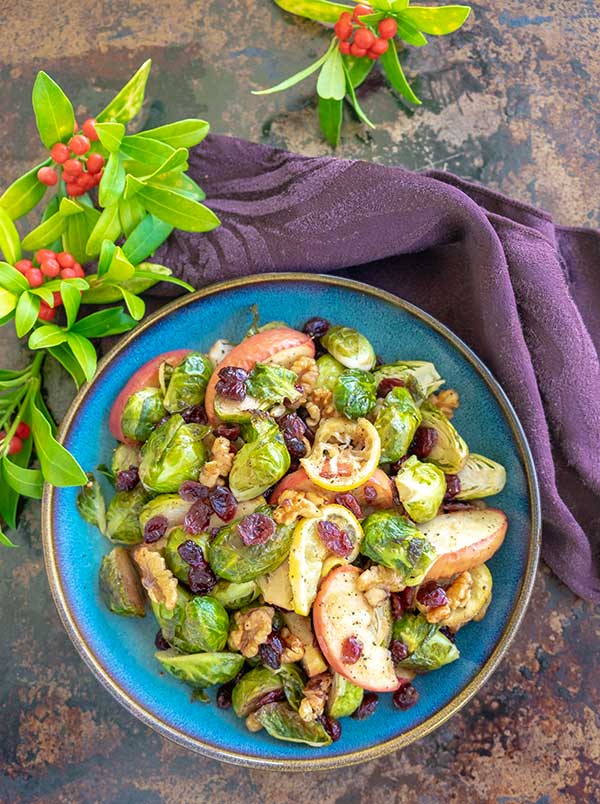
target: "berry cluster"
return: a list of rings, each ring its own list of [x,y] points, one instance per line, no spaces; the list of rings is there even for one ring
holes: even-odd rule
[[[351,55],[358,58],[366,57],[372,60],[376,60],[388,50],[389,44],[388,40],[393,38],[397,32],[397,22],[391,17],[381,20],[378,25],[378,37],[361,21],[359,17],[375,13],[371,7],[359,4],[354,9],[353,13],[343,11],[334,27],[334,32],[340,41],[339,50],[344,55]]]
[[[100,183],[105,162],[104,158],[100,153],[92,152],[86,157],[91,148],[91,142],[99,140],[98,134],[95,127],[95,119],[89,118],[83,123],[82,134],[74,134],[67,144],[59,142],[52,146],[50,153],[56,167],[47,166],[40,168],[37,175],[40,182],[48,186],[56,185],[59,179],[57,168],[62,165],[62,177],[65,182],[68,195],[73,197],[82,195]]]
[[[48,249],[41,249],[36,252],[33,260],[27,259],[22,259],[16,262],[14,267],[23,274],[32,288],[40,287],[46,279],[52,280],[59,277],[63,279],[82,278],[85,274],[82,267],[71,254],[65,251],[57,253]],[[62,305],[62,298],[59,291],[54,291],[54,306],[52,307],[42,300],[40,306],[38,316],[40,320],[51,321],[54,317],[58,306]]]
[[[23,447],[23,441],[29,438],[31,430],[28,424],[24,422],[20,422],[16,429],[14,434],[11,439],[8,447],[7,454],[12,455],[19,453]],[[6,436],[5,430],[0,430],[0,451],[3,449]]]

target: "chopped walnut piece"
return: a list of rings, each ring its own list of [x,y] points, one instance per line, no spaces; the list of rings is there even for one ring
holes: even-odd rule
[[[160,553],[142,544],[133,551],[133,557],[140,570],[142,584],[147,591],[150,598],[154,603],[164,604],[168,611],[174,610],[177,600],[177,580],[166,566],[165,560]]]
[[[429,396],[428,401],[443,412],[449,420],[452,418],[456,409],[459,407],[460,402],[458,392],[453,389],[447,389],[437,393],[433,393]]]
[[[421,607],[417,600],[417,607],[425,616],[429,623],[443,624],[445,619],[449,617],[453,611],[466,605],[471,595],[471,590],[473,583],[472,576],[468,571],[464,571],[457,576],[453,581],[445,590],[448,601],[445,605],[432,608]]]
[[[210,488],[214,488],[218,483],[219,479],[227,477],[229,474],[233,465],[234,455],[230,450],[231,445],[229,439],[220,436],[215,439],[211,449],[211,454],[212,460],[206,463],[202,469],[199,478],[200,482]]]
[[[272,515],[274,520],[279,524],[290,524],[299,518],[312,517],[318,516],[321,507],[327,504],[327,499],[314,492],[295,491],[290,489],[283,492],[279,497],[277,506]]]
[[[401,575],[394,570],[380,565],[374,565],[362,573],[357,580],[357,588],[364,593],[367,600],[372,607],[376,607],[385,601],[391,592],[395,592],[402,591],[406,585]]]
[[[245,720],[245,724],[247,728],[251,732],[258,732],[263,728],[262,725],[257,718],[255,713],[250,713]]]
[[[318,717],[323,714],[332,682],[332,676],[327,671],[311,678],[308,682],[303,691],[304,696],[300,704],[298,711],[301,718],[306,722],[314,721]]]
[[[234,628],[230,633],[228,639],[229,648],[234,651],[238,651],[247,658],[252,658],[256,656],[260,645],[266,642],[272,628],[272,621],[274,614],[274,610],[271,606],[256,607],[246,612],[236,611],[234,615]]]
[[[281,659],[281,663],[285,664],[300,661],[304,656],[304,645],[301,639],[292,633],[287,627],[283,627],[280,632],[280,635],[285,646]]]
[[[319,376],[319,370],[313,357],[301,356],[296,359],[290,367],[290,370],[297,375],[298,383],[302,388],[303,394],[306,398],[314,389]]]
[[[305,406],[309,416],[306,421],[307,425],[311,427],[317,426],[321,419],[329,418],[338,415],[333,403],[331,390],[324,388],[315,388],[308,396]]]
[[[444,619],[450,616],[451,612],[450,604],[445,604],[441,606],[430,608],[422,607],[417,601],[417,608],[422,612],[429,623],[439,624],[443,624]]]

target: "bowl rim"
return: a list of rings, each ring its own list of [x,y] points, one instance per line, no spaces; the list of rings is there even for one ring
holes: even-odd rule
[[[219,748],[189,735],[160,718],[133,697],[115,681],[85,639],[71,611],[62,584],[52,532],[54,500],[54,488],[46,482],[42,502],[42,539],[46,571],[53,599],[63,624],[78,653],[103,686],[130,712],[159,733],[180,745],[211,758],[242,766],[284,771],[331,770],[378,758],[408,745],[435,730],[461,709],[479,690],[498,666],[518,630],[532,593],[540,551],[541,535],[541,509],[539,488],[534,462],[523,428],[506,394],[485,364],[464,342],[442,323],[418,307],[391,293],[358,281],[338,276],[300,272],[279,273],[271,272],[221,281],[181,297],[162,307],[128,333],[99,361],[96,374],[92,381],[82,386],[66,412],[56,437],[62,443],[89,391],[100,380],[114,358],[133,340],[157,322],[199,299],[247,285],[260,285],[272,282],[309,282],[352,289],[383,300],[418,318],[450,342],[481,376],[505,415],[518,449],[527,480],[531,522],[527,562],[515,603],[497,644],[474,678],[441,709],[411,729],[376,745],[331,757],[299,759],[283,759],[251,756],[228,749]]]

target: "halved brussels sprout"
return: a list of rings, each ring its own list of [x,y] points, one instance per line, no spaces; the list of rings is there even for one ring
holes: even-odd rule
[[[211,596],[218,600],[226,609],[233,610],[238,610],[248,605],[260,595],[260,589],[255,581],[250,581],[243,583],[237,583],[221,580],[217,584],[211,592]]]
[[[210,565],[216,574],[227,580],[239,583],[250,581],[265,573],[273,571],[284,561],[289,552],[294,528],[294,524],[286,525],[276,525],[274,534],[263,544],[245,545],[240,536],[238,528],[239,519],[220,530],[208,548]],[[270,516],[272,509],[268,506],[260,506],[256,512]]]
[[[127,401],[123,410],[121,421],[121,428],[124,436],[138,442],[143,442],[147,440],[154,428],[167,414],[163,402],[163,396],[160,388],[143,388],[130,396]]]
[[[102,559],[99,575],[100,593],[108,609],[117,614],[128,616],[145,617],[145,599],[140,580],[127,549],[123,547],[116,547]]]
[[[376,360],[375,352],[371,344],[366,337],[353,328],[342,326],[334,326],[329,329],[321,339],[321,344],[331,355],[347,368],[369,371],[375,366]]]
[[[246,717],[260,707],[261,700],[268,694],[278,690],[283,690],[283,684],[281,678],[273,671],[265,667],[257,667],[244,674],[234,687],[232,693],[232,706],[235,713],[238,717]]]
[[[201,405],[204,400],[207,385],[213,371],[213,367],[209,358],[198,352],[190,352],[179,365],[175,367],[170,375],[166,392],[164,396],[164,406],[170,413],[178,413],[189,407]]]
[[[406,387],[395,387],[385,396],[374,423],[381,440],[381,452],[380,463],[396,462],[406,454],[415,433],[421,422],[421,414],[410,393]]]
[[[119,472],[128,470],[133,466],[138,467],[141,459],[139,448],[126,444],[119,444],[113,452],[111,467],[112,474],[116,476]]]
[[[142,541],[143,534],[139,521],[139,517],[149,498],[149,494],[142,486],[138,485],[131,491],[120,491],[115,494],[108,507],[106,514],[106,535],[113,542],[135,544]]]
[[[444,382],[433,363],[425,361],[404,361],[378,367],[373,371],[377,386],[385,378],[400,379],[404,381],[418,403],[423,402],[429,395],[437,390]]]
[[[244,663],[244,657],[240,654],[225,652],[213,652],[190,654],[180,654],[173,650],[155,652],[155,657],[170,674],[194,687],[205,687],[225,683],[233,679],[240,671]]]
[[[493,584],[492,576],[487,566],[483,564],[469,570],[472,578],[472,585],[470,595],[465,606],[454,609],[440,624],[456,631],[470,621],[478,621],[483,618],[491,601]]]
[[[142,449],[142,460],[139,467],[140,480],[147,489],[157,493],[176,492],[184,481],[198,478],[200,470],[206,461],[207,451],[202,439],[210,429],[199,424],[186,424],[180,414],[175,414],[154,430]]]
[[[168,532],[166,545],[164,551],[164,556],[166,564],[175,577],[187,584],[190,569],[190,565],[182,559],[178,552],[179,546],[188,540],[192,541],[200,547],[206,557],[208,541],[208,533],[202,533],[194,536],[187,533],[183,528],[178,526],[173,528]]]
[[[293,404],[299,397],[301,392],[295,387],[298,378],[291,370],[278,365],[262,363],[256,363],[249,375],[247,382],[248,393],[258,401],[258,410],[267,410],[276,405],[281,404],[286,398]]]
[[[360,706],[364,694],[364,690],[351,682],[338,673],[334,673],[332,683],[327,702],[326,708],[327,714],[331,717],[338,719],[342,717],[350,716]]]
[[[106,506],[100,485],[92,473],[87,473],[88,482],[81,488],[76,499],[76,507],[81,517],[87,522],[97,527],[103,535],[106,533]]]
[[[414,454],[402,464],[394,481],[397,489],[399,498],[410,518],[414,521],[420,523],[434,518],[438,512],[446,491],[446,481],[445,476],[441,469],[432,463],[422,463]]]
[[[366,416],[374,407],[376,402],[376,385],[372,375],[368,372],[356,369],[346,369],[338,378],[333,393],[333,401],[336,409],[348,418],[355,419]]]
[[[441,410],[427,402],[421,406],[422,426],[436,430],[437,440],[427,457],[427,461],[436,465],[447,474],[458,474],[465,465],[469,455],[468,446],[448,419]]]
[[[375,643],[387,648],[391,642],[393,621],[390,597],[388,597],[373,609],[373,620],[375,632]]]
[[[502,465],[482,455],[471,453],[468,458],[466,463],[458,474],[460,485],[460,490],[454,499],[465,500],[477,499],[495,495],[502,491],[506,482],[506,470]]]
[[[175,646],[176,641],[180,643],[181,629],[185,614],[185,608],[187,604],[192,598],[191,593],[179,583],[177,590],[177,598],[175,607],[171,610],[167,609],[164,604],[150,601],[151,608],[163,635],[165,639],[170,645]]]
[[[418,585],[423,579],[428,569],[435,559],[436,553],[434,549],[410,520],[393,511],[379,511],[368,516],[362,523],[365,536],[361,548],[361,553],[367,556],[377,563],[390,568],[401,574],[408,586]]]
[[[174,527],[182,524],[186,514],[193,503],[183,500],[178,494],[172,493],[170,494],[160,494],[152,499],[145,505],[140,514],[140,525],[143,530],[148,520],[156,516],[163,516],[167,519],[168,527]]]
[[[281,740],[304,743],[310,746],[318,747],[331,744],[332,739],[319,721],[305,722],[300,716],[288,703],[281,702],[266,704],[257,710],[255,717],[271,736]]]
[[[209,596],[193,596],[178,586],[177,603],[172,612],[168,611],[163,604],[151,603],[153,611],[160,626],[164,637],[170,645],[183,653],[196,653],[202,651],[220,651],[226,643],[229,624],[229,618],[225,609],[218,601]]]
[[[316,362],[319,372],[319,376],[315,386],[318,388],[325,388],[333,393],[335,386],[340,375],[345,371],[345,367],[337,360],[329,354],[323,354]]]
[[[288,702],[294,709],[298,709],[304,696],[305,678],[296,664],[292,663],[284,663],[276,672],[282,682],[284,691]]]
[[[230,489],[238,501],[244,501],[260,495],[284,476],[290,465],[290,457],[281,432],[273,420],[265,416],[254,415],[242,431],[242,436],[247,443],[236,453],[229,477]]]
[[[409,654],[407,658],[396,664],[397,669],[404,669],[419,673],[423,673],[435,670],[459,658],[460,654],[458,649],[445,635],[441,633],[437,625],[428,623],[424,616],[419,613],[415,614],[407,612],[398,620],[394,624],[393,639],[403,642],[408,649]]]

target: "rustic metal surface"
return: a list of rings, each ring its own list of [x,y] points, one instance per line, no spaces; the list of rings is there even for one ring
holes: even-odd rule
[[[244,770],[203,759],[165,741],[130,716],[100,687],[76,654],[57,618],[44,574],[39,532],[39,505],[28,504],[15,537],[21,549],[0,552],[0,604],[3,620],[0,666],[0,803],[132,804],[290,802],[303,798],[334,804],[387,800],[407,802],[593,802],[600,799],[600,610],[578,600],[543,568],[525,622],[501,667],[475,700],[435,734],[395,755],[353,769],[303,776]],[[443,167],[549,209],[564,224],[600,225],[598,140],[600,63],[597,54],[600,14],[596,0],[493,0],[479,6],[463,32],[406,54],[405,66],[425,104],[418,110],[408,110],[373,77],[361,92],[364,107],[380,127],[372,133],[348,117],[339,154],[416,168]],[[269,84],[300,68],[325,47],[321,28],[279,11],[269,0],[182,0],[79,3],[27,0],[0,4],[2,47],[0,54],[0,187],[40,156],[28,94],[37,68],[49,70],[81,104],[78,115],[98,107],[148,55],[155,59],[146,113],[154,124],[194,113],[210,118],[214,129],[316,155],[328,152],[318,134],[310,81],[284,95],[252,99],[247,88]],[[48,378],[51,407],[60,417],[71,395],[58,372]],[[18,343],[0,331],[0,365],[24,360]]]

